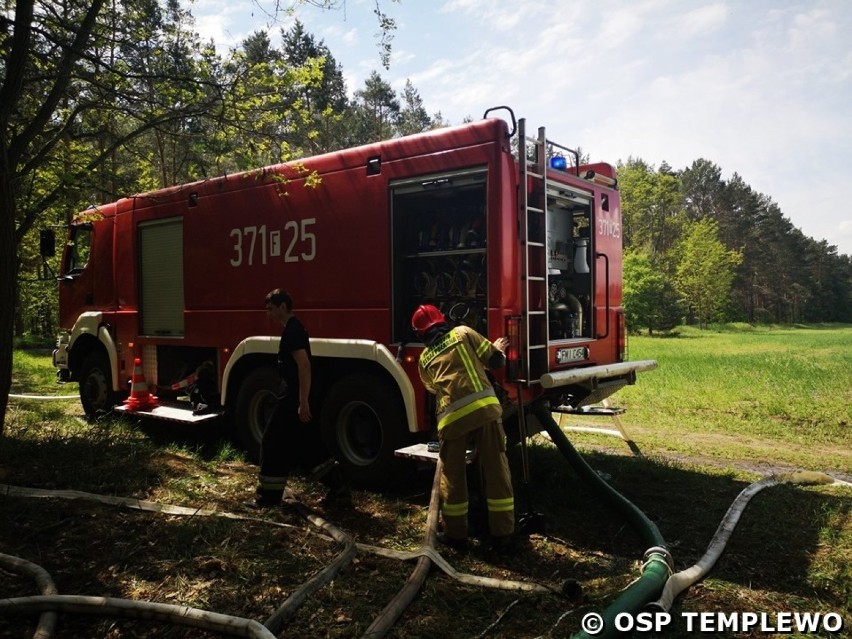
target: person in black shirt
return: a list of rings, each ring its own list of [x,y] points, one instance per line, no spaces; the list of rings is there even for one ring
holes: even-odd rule
[[[279,346],[277,363],[281,381],[274,410],[267,423],[261,444],[261,463],[254,506],[259,507],[273,507],[281,503],[288,476],[292,468],[310,466],[312,461],[317,461],[318,444],[313,441],[310,424],[312,417],[310,398],[312,375],[310,342],[307,330],[293,312],[293,303],[290,295],[281,289],[274,289],[265,297],[265,307],[270,317],[283,325]],[[330,458],[314,467],[308,475],[324,482],[330,489],[326,503],[348,498],[349,494],[336,461]]]

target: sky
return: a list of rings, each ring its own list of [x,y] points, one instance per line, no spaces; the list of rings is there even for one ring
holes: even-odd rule
[[[595,0],[380,0],[382,10],[397,22],[389,71],[380,67],[375,0],[346,0],[344,8],[328,12],[303,3],[295,13],[308,32],[324,42],[342,68],[351,95],[375,69],[399,92],[410,79],[431,115],[438,112],[453,125],[467,117],[480,118],[488,107],[506,104],[527,121],[528,132],[545,126],[548,138],[564,146],[581,149],[594,161],[618,162],[637,157],[658,168],[664,161],[677,171],[704,157],[718,166],[727,181],[736,173],[754,190],[771,198],[790,221],[806,235],[838,247],[838,252],[852,255],[852,197],[846,191],[852,183],[852,4],[849,0]],[[223,52],[257,30],[267,30],[274,44],[280,44],[280,28],[289,28],[295,18],[281,14],[275,22],[269,14],[277,0],[194,0],[189,6],[203,39],[213,38]]]

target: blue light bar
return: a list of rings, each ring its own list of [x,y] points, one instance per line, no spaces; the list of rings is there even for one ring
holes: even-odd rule
[[[550,164],[551,168],[558,170],[565,171],[567,168],[567,161],[565,157],[561,155],[555,155],[550,158]]]

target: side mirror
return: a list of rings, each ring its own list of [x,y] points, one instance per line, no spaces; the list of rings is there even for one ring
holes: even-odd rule
[[[44,258],[54,257],[56,252],[56,240],[54,230],[45,229],[40,231],[40,256]]]

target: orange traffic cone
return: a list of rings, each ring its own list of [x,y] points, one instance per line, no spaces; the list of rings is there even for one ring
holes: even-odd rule
[[[171,389],[176,391],[187,388],[196,382],[198,377],[198,376],[195,372],[182,380],[171,385]]]
[[[140,358],[135,358],[134,363],[134,370],[132,379],[130,396],[124,401],[124,405],[131,411],[138,411],[152,409],[158,405],[157,397],[150,393],[146,382],[142,368],[142,362]]]

